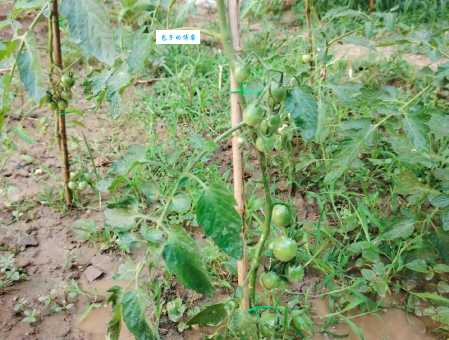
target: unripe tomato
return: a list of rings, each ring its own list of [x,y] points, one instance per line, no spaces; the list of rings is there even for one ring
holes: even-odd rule
[[[312,56],[309,54],[303,54],[301,57],[302,62],[305,63],[310,63],[311,59],[312,61]]]
[[[280,280],[277,274],[273,272],[265,272],[261,274],[260,278],[260,282],[262,286],[266,289],[271,290],[271,289],[278,288],[280,284]]]
[[[295,257],[297,250],[297,245],[295,241],[287,237],[283,236],[278,238],[273,242],[273,253],[276,259],[283,262],[287,262],[291,260]]]
[[[58,110],[58,106],[57,102],[52,101],[51,103],[50,101],[50,106],[51,110],[55,111]]]
[[[272,137],[268,137],[259,136],[256,140],[255,146],[257,150],[263,153],[268,153],[272,151],[274,143],[273,145],[273,141],[274,142]]]
[[[280,84],[273,82],[272,81],[270,91],[272,99],[274,104],[279,104],[285,99],[287,94],[287,89],[284,87],[278,85]]]
[[[234,71],[236,81],[240,83],[244,82],[248,79],[249,75],[249,70],[247,66],[243,64],[239,63],[236,63]]]
[[[171,203],[171,209],[175,212],[179,214],[183,214],[188,212],[190,210],[191,206],[191,201],[189,197],[185,194],[177,194],[177,195],[173,197],[173,199]]]
[[[249,340],[254,340],[258,338],[257,323],[254,317],[249,314],[248,312],[244,311],[238,311],[232,315],[229,325],[230,330],[240,339]]]
[[[76,182],[72,181],[69,181],[68,184],[69,189],[73,190],[77,189],[77,185]]]
[[[313,335],[313,322],[303,311],[299,310],[296,310],[292,311],[292,323],[294,328],[304,336],[309,337]]]
[[[278,227],[285,227],[291,224],[291,215],[289,209],[286,205],[282,204],[277,204],[273,206],[272,217],[272,222]]]
[[[61,82],[65,88],[69,89],[70,88],[74,86],[75,82],[74,77],[68,74],[63,74],[61,78]]]
[[[78,188],[81,192],[82,190],[83,192],[84,188],[85,190],[88,184],[86,181],[82,181],[78,183]]]
[[[303,268],[300,266],[290,266],[287,273],[288,281],[291,283],[298,283],[303,280],[304,276],[304,268]]]
[[[266,311],[261,314],[260,319],[260,330],[262,334],[266,337],[270,338],[274,336],[276,333],[276,326],[278,325],[279,321],[279,320],[278,316],[274,313],[270,311]]]
[[[257,103],[251,103],[245,110],[243,114],[243,119],[245,123],[249,126],[253,127],[257,127],[263,119],[264,115],[262,110],[259,108]]]

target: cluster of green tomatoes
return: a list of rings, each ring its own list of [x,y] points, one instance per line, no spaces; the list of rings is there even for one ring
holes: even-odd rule
[[[69,101],[72,99],[72,89],[75,84],[75,80],[72,72],[67,72],[62,75],[60,80],[57,85],[53,93],[47,90],[47,95],[46,100],[49,105],[53,111],[63,112],[67,109]]]
[[[282,147],[283,129],[284,127],[282,123],[284,116],[279,112],[282,104],[285,100],[288,92],[286,87],[281,85],[282,81],[280,82],[270,81],[265,92],[266,95],[248,104],[243,113],[243,122],[248,126],[252,128],[256,133],[254,140],[254,145],[257,150],[265,154],[272,152],[274,148],[278,150],[278,146]],[[249,76],[248,67],[238,62],[235,67],[235,77],[239,84],[244,83]],[[261,104],[262,99],[266,99],[266,106]]]
[[[80,172],[76,172],[74,171],[70,173],[70,180],[68,184],[68,187],[73,191],[78,191],[80,192],[85,190],[88,186],[92,186],[95,180],[95,175],[94,175],[90,173]]]

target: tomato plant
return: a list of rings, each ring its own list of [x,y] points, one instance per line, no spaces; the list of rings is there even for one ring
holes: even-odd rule
[[[447,297],[449,208],[448,145],[448,77],[446,28],[437,15],[420,20],[422,6],[402,3],[395,8],[377,1],[378,13],[363,12],[368,2],[332,2],[352,9],[312,0],[286,4],[282,1],[217,1],[217,25],[201,32],[206,38],[201,46],[157,46],[154,42],[155,29],[184,27],[190,8],[172,1],[58,1],[17,1],[16,13],[21,13],[20,7],[37,5],[34,19],[28,26],[12,25],[13,38],[0,44],[0,62],[10,65],[1,79],[1,143],[13,149],[10,134],[31,141],[10,113],[15,94],[14,73],[18,73],[26,93],[36,106],[53,111],[66,188],[66,204],[84,208],[79,197],[86,197],[86,203],[97,200],[105,221],[77,225],[74,230],[103,249],[134,258],[131,264],[122,265],[117,276],[131,283],[124,288],[114,287],[107,292],[113,315],[107,329],[110,340],[119,338],[122,321],[136,338],[157,339],[162,322],[176,323],[179,331],[194,325],[217,327],[211,338],[310,338],[318,329],[324,332],[337,323],[346,323],[357,335],[356,316],[378,312],[384,305],[382,298],[398,292],[406,310],[435,319],[447,331]],[[99,116],[105,103],[112,119],[135,120],[147,145],[113,146],[111,165],[97,171],[104,145],[95,141],[94,153],[86,137],[68,136],[65,128],[84,125],[74,117],[82,114],[73,104],[87,101]],[[395,45],[394,58],[382,61],[378,58],[347,60],[346,51],[358,51],[357,44],[367,45],[380,58],[378,47]],[[299,29],[274,30],[272,23],[286,6],[299,16]],[[396,55],[403,51],[418,51],[436,63],[417,70]],[[48,82],[40,62],[43,49],[34,29],[41,24],[48,25]],[[329,312],[317,328],[311,317],[311,296],[329,301]],[[253,31],[254,18],[264,18],[263,24]],[[191,290],[201,295],[201,299],[190,299]],[[4,265],[16,281],[18,273]],[[231,120],[223,114],[230,106]],[[245,26],[240,40],[239,25]],[[226,295],[220,302],[213,298]]]

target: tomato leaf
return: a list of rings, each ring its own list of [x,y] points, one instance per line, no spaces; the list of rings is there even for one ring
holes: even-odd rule
[[[40,63],[35,44],[35,40],[32,34],[27,34],[23,47],[17,56],[17,65],[21,80],[27,93],[38,103],[45,95],[45,91]]]
[[[207,306],[201,311],[191,318],[191,319],[187,321],[187,325],[213,326],[220,324],[227,316],[226,308],[224,303],[216,304]]]
[[[118,340],[120,335],[121,330],[122,310],[122,305],[118,304],[113,307],[112,316],[111,320],[108,322],[107,329],[107,335],[109,340]]]
[[[398,239],[405,239],[411,236],[414,231],[415,227],[415,220],[411,219],[404,219],[394,224],[392,228],[384,233],[385,234],[381,235],[381,239],[385,240],[390,241]]]
[[[415,271],[415,272],[426,273],[428,272],[427,264],[425,260],[421,259],[416,259],[410,262],[405,265],[408,269]]]
[[[442,140],[447,137],[449,129],[449,115],[435,114],[433,114],[429,122],[426,124],[429,126],[430,130],[437,140]]]
[[[425,124],[420,117],[414,114],[407,114],[403,121],[403,127],[406,134],[412,144],[416,150],[425,150],[427,147],[427,138],[426,140],[427,132],[427,128]]]
[[[131,206],[126,208],[106,208],[104,212],[105,219],[105,223],[113,228],[117,231],[127,231],[135,226],[135,220],[138,216],[137,210],[137,206]]]
[[[96,57],[99,60],[109,65],[113,64],[117,54],[115,48],[114,39],[106,9],[99,0],[63,0],[61,4],[61,12],[67,19],[70,34],[75,43],[79,44],[82,50],[88,55]]]
[[[318,106],[315,98],[310,89],[306,87],[301,88],[297,87],[288,95],[285,103],[287,111],[291,113],[295,123],[303,138],[308,141],[313,139],[315,136],[317,128],[318,114]]]
[[[242,220],[235,208],[235,201],[231,192],[221,185],[213,185],[205,189],[197,204],[196,213],[197,220],[203,229],[204,233],[214,241],[220,249],[233,258],[237,259],[241,258],[243,250],[243,242],[241,236]]]
[[[157,339],[147,322],[145,317],[144,310],[140,303],[141,300],[138,296],[136,292],[132,291],[126,293],[123,297],[121,301],[122,307],[123,319],[129,331],[135,336],[136,340],[150,340]]]
[[[168,270],[171,273],[185,286],[198,292],[209,295],[213,293],[213,288],[200,256],[200,252],[194,240],[182,229],[177,229],[172,232],[164,246],[162,255]]]

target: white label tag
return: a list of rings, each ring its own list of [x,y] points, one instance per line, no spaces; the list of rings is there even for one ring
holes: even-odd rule
[[[156,44],[180,44],[195,45],[200,44],[201,41],[200,30],[156,30]]]

